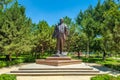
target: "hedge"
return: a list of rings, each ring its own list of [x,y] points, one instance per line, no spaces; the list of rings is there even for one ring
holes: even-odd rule
[[[102,75],[96,75],[96,76],[91,78],[91,80],[120,80],[120,76],[115,77],[115,76],[110,75],[106,74]]]
[[[0,76],[0,80],[17,80],[16,76],[15,75],[7,74],[3,74],[1,75]]]

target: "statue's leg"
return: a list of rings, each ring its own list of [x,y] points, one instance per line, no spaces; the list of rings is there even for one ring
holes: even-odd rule
[[[60,54],[62,54],[62,41],[60,36]]]
[[[61,39],[61,51],[60,49],[61,53],[62,54],[64,46],[64,40],[62,36]]]
[[[58,36],[57,41],[56,47],[57,49],[57,55],[61,54],[60,53],[60,38]]]

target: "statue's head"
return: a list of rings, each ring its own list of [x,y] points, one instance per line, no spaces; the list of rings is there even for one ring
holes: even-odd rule
[[[60,19],[60,24],[64,22],[63,18]]]

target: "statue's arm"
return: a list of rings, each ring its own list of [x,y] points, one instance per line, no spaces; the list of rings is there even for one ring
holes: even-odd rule
[[[56,38],[57,36],[58,29],[57,26],[55,26],[54,31],[52,37],[52,38]]]
[[[65,35],[69,35],[69,30],[67,25],[65,25]]]

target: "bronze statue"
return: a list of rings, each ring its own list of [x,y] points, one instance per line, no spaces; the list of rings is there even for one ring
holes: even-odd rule
[[[66,38],[68,34],[68,29],[66,24],[65,24],[63,19],[60,19],[60,23],[59,24],[55,26],[55,31],[54,29],[53,38],[54,36],[57,40],[57,44],[56,45],[57,51],[56,55],[59,56],[63,55],[63,50]]]

